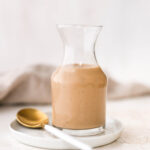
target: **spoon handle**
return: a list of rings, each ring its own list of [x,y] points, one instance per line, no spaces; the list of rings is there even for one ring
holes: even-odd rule
[[[48,125],[46,125],[45,124],[44,129],[57,137],[58,137],[68,143],[69,143],[82,150],[92,150],[91,146],[88,145],[83,143],[75,138],[71,136],[56,128]]]

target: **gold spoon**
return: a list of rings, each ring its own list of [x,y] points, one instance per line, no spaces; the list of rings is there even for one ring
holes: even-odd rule
[[[16,118],[19,123],[24,126],[30,128],[42,128],[56,136],[65,141],[68,143],[69,143],[75,146],[80,149],[85,150],[92,150],[91,146],[90,146],[79,141],[75,138],[54,127],[49,125],[47,125],[49,121],[48,118],[48,116],[44,113],[36,109],[30,108],[24,108],[26,109],[21,109],[17,114]]]

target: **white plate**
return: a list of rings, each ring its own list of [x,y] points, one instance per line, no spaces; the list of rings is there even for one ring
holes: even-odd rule
[[[26,128],[22,126],[15,120],[11,122],[10,126],[10,130],[13,135],[16,139],[22,143],[36,147],[42,148],[55,149],[75,149],[75,147],[52,135],[42,129],[32,129]],[[112,142],[118,138],[119,138],[120,135],[123,128],[123,127],[120,121],[113,119],[107,119],[106,123],[106,127],[104,132],[100,134],[93,136],[79,137],[75,137],[78,139],[92,146],[92,147],[96,147],[100,146],[105,145]]]

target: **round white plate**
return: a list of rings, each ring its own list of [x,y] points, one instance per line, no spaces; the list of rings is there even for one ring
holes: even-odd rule
[[[10,130],[13,135],[16,139],[22,143],[33,146],[41,148],[56,149],[75,149],[75,147],[54,136],[47,132],[42,129],[32,129],[26,128],[22,126],[15,120],[11,122],[10,126]],[[112,142],[118,138],[119,138],[120,135],[123,128],[123,127],[120,121],[113,119],[107,119],[106,123],[106,127],[104,132],[100,134],[93,136],[79,137],[75,137],[78,139],[92,146],[92,147],[96,147],[104,145]]]

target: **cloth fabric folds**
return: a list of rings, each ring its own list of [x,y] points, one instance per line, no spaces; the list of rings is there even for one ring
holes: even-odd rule
[[[0,74],[0,103],[6,104],[23,103],[27,103],[32,104],[30,103],[41,104],[50,103],[50,77],[55,68],[54,66],[50,65],[34,65],[27,67],[23,68],[19,68],[15,70],[6,72]]]
[[[33,104],[31,103],[38,104],[42,104],[49,103],[51,102],[50,83],[50,78],[52,73],[55,69],[55,67],[51,65],[32,65],[32,66],[21,68],[11,71],[0,73],[0,104],[11,104],[20,103]],[[150,94],[150,87],[148,87],[142,84],[137,83],[133,83],[125,85],[118,82],[111,78],[108,78],[108,94],[107,92],[108,99],[119,99],[128,97],[132,97]]]

